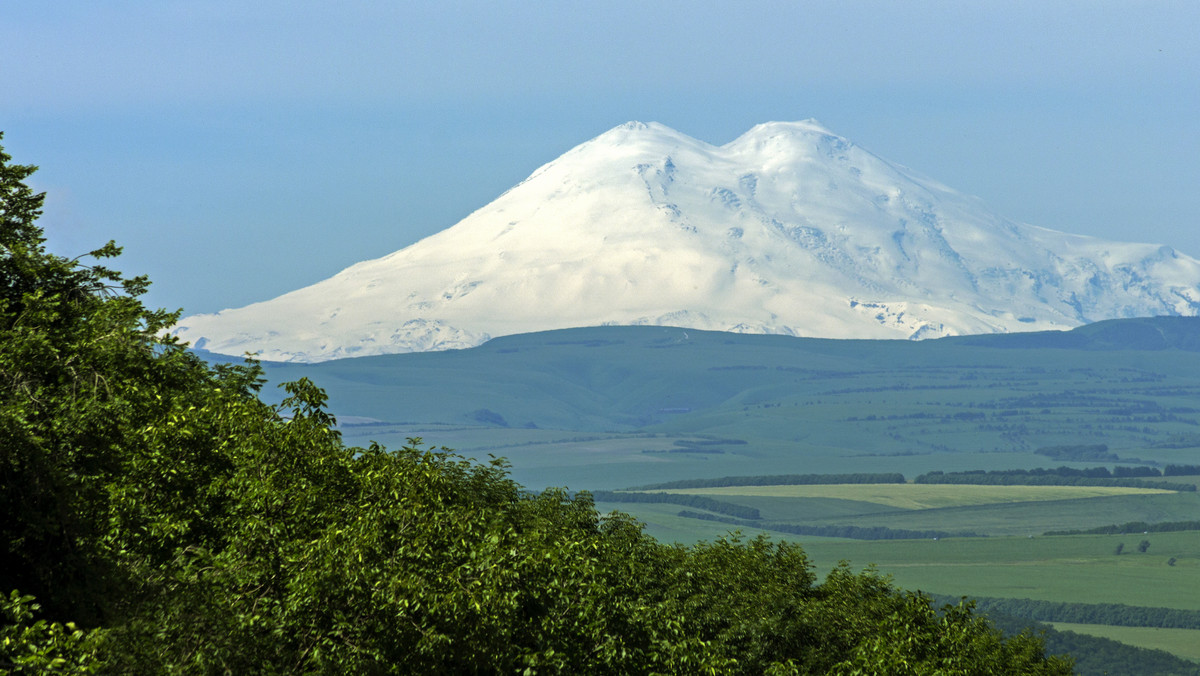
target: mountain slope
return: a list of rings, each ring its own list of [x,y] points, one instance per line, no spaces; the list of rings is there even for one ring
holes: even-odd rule
[[[979,201],[873,155],[812,122],[760,124],[729,144],[714,147],[658,124],[627,123],[573,149],[453,227],[382,258],[357,264],[318,284],[239,309],[184,318],[178,335],[209,351],[233,355],[251,350],[270,360],[315,361],[351,356],[470,347],[494,336],[597,324],[680,326],[712,330],[844,338],[906,338],[1067,328],[1106,318],[1157,315],[1196,315],[1200,309],[1200,262],[1162,246],[1108,242],[1014,223],[989,212]]]

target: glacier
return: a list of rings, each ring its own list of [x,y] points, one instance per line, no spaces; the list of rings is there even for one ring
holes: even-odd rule
[[[700,329],[827,338],[918,339],[967,334],[1064,329],[1108,318],[1200,314],[1200,262],[1163,245],[1114,242],[1014,222],[993,213],[982,201],[868,152],[813,121],[761,123],[727,144],[714,146],[657,123],[628,122],[572,149],[453,226],[384,257],[358,263],[321,282],[260,303],[182,319],[173,333],[196,346],[220,354],[254,353],[264,360],[311,362],[368,355],[467,348],[501,335],[595,325],[665,325]]]

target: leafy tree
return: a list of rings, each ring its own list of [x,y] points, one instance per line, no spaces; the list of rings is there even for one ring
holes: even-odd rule
[[[40,213],[45,194],[35,194],[22,182],[36,167],[8,164],[9,156],[0,151],[0,447],[0,511],[9,516],[0,525],[0,580],[8,589],[17,586],[42,596],[55,589],[51,610],[94,621],[100,614],[93,591],[110,587],[115,574],[103,553],[105,483],[94,478],[116,474],[120,461],[110,452],[130,420],[133,402],[113,391],[113,368],[128,359],[135,369],[144,362],[139,353],[144,341],[129,335],[160,330],[167,321],[163,315],[140,316],[127,297],[111,297],[117,288],[135,295],[146,287],[143,279],[125,280],[99,265],[90,267],[44,252],[42,232],[33,224]],[[98,259],[113,256],[118,250],[111,244],[91,254]]]
[[[1145,553],[1148,549],[1151,543],[1147,540],[1142,540],[1138,546],[1138,551],[1141,553]]]
[[[112,242],[89,254],[92,264],[47,253],[42,232],[34,223],[41,210],[45,194],[34,194],[23,182],[36,167],[9,164],[9,156],[0,151],[0,511],[9,517],[0,521],[0,586],[36,595],[50,616],[93,625],[120,617],[120,606],[141,585],[142,568],[162,565],[182,546],[210,545],[220,537],[219,523],[224,516],[221,491],[211,488],[232,465],[219,451],[223,439],[235,438],[233,410],[249,410],[258,421],[274,414],[255,398],[259,373],[254,365],[211,368],[163,333],[178,314],[145,308],[137,298],[149,287],[145,277],[126,278],[101,264],[121,251]]]
[[[32,619],[39,608],[31,596],[22,596],[14,591],[6,598],[0,598],[0,673],[47,673],[94,673],[98,663],[95,657],[95,648],[102,635],[99,631],[84,632],[71,623],[63,624]]]

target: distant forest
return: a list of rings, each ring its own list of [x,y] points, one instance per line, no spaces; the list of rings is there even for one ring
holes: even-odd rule
[[[829,526],[805,525],[789,523],[741,520],[714,515],[681,510],[677,516],[718,522],[737,526],[754,528],[790,534],[868,540],[917,539],[930,539],[956,537],[987,537],[978,533],[967,531],[955,531],[896,529],[880,526],[827,525]]]
[[[1091,535],[1126,534],[1160,532],[1171,532],[1200,530],[1200,521],[1186,521],[1150,523],[1138,521],[1079,530],[1068,530],[1048,531],[1043,534],[1047,536],[1066,535]]]

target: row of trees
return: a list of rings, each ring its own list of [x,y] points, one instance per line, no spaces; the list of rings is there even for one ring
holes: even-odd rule
[[[677,516],[719,522],[740,527],[746,527],[797,535],[802,535],[870,540],[911,539],[937,539],[951,537],[986,537],[969,531],[957,531],[953,532],[934,530],[894,529],[882,526],[824,525],[811,525],[777,522],[751,521],[686,510],[681,510]]]
[[[973,484],[978,485],[1063,485],[1116,486],[1163,489],[1194,493],[1196,485],[1139,480],[1158,477],[1200,475],[1200,466],[1184,465],[1168,465],[1161,470],[1150,467],[1132,467],[1118,466],[1112,469],[1102,466],[1083,468],[1066,467],[1002,470],[973,470],[953,472],[933,471],[917,476],[913,483]],[[730,476],[705,479],[687,479],[632,487],[626,490],[641,491],[746,486],[781,485],[854,484],[885,484],[906,483],[905,477],[899,473],[801,474]],[[1106,449],[1103,445],[1082,447],[1086,449]],[[1070,449],[1076,447],[1052,447]]]
[[[1142,522],[1138,521],[1097,527],[1089,529],[1049,531],[1043,534],[1047,536],[1067,535],[1116,534],[1124,534],[1158,532],[1171,532],[1200,530],[1200,521],[1159,522],[1155,523]]]
[[[627,515],[598,516],[590,497],[552,490],[533,495],[511,480],[502,461],[481,465],[416,442],[395,451],[344,446],[319,388],[304,380],[289,384],[283,404],[269,407],[256,396],[263,382],[258,365],[209,366],[164,333],[177,315],[142,307],[145,278],[127,278],[102,264],[119,252],[111,243],[83,262],[49,254],[35,222],[44,200],[23,182],[34,167],[15,165],[0,150],[0,515],[0,589],[18,591],[0,598],[0,670],[23,673],[719,673],[999,673],[1066,674],[1070,663],[1044,657],[1042,643],[1027,634],[1006,640],[964,603],[936,610],[925,596],[898,591],[877,575],[840,568],[818,583],[803,550],[793,544],[731,538],[684,548],[658,544]]]
[[[1196,485],[1156,481],[1115,476],[1105,467],[1082,469],[1065,467],[1029,469],[951,472],[933,471],[918,476],[912,481],[919,484],[1017,485],[1040,486],[1108,486],[1168,490],[1183,492],[1196,492]]]
[[[1074,444],[1072,445],[1060,445],[1037,448],[1034,453],[1061,461],[1084,462],[1113,462],[1121,460],[1118,456],[1110,451],[1106,444]]]
[[[1003,614],[1041,622],[1059,622],[1137,627],[1200,629],[1200,611],[1171,608],[1134,606],[1108,603],[1091,604],[1027,599],[983,597],[975,599],[979,611],[986,614]],[[933,596],[938,603],[956,602],[959,598],[946,596]]]
[[[1084,462],[1142,462],[1135,459],[1123,459],[1110,452],[1106,444],[1089,444],[1087,445],[1068,445],[1044,447],[1038,449],[1034,452],[1061,461]],[[1111,471],[1104,467],[1097,467],[1074,471],[1084,472],[1083,476],[1108,477],[1151,477],[1174,476],[1191,476],[1200,475],[1200,465],[1167,464],[1161,470],[1154,467],[1144,466],[1114,466]]]
[[[1163,467],[1162,472],[1163,476],[1193,476],[1200,475],[1200,465],[1188,465],[1168,464]]]
[[[683,494],[630,492],[592,491],[594,501],[614,503],[665,503],[691,507],[746,520],[756,520],[761,518],[760,509],[718,500],[707,496]]]

